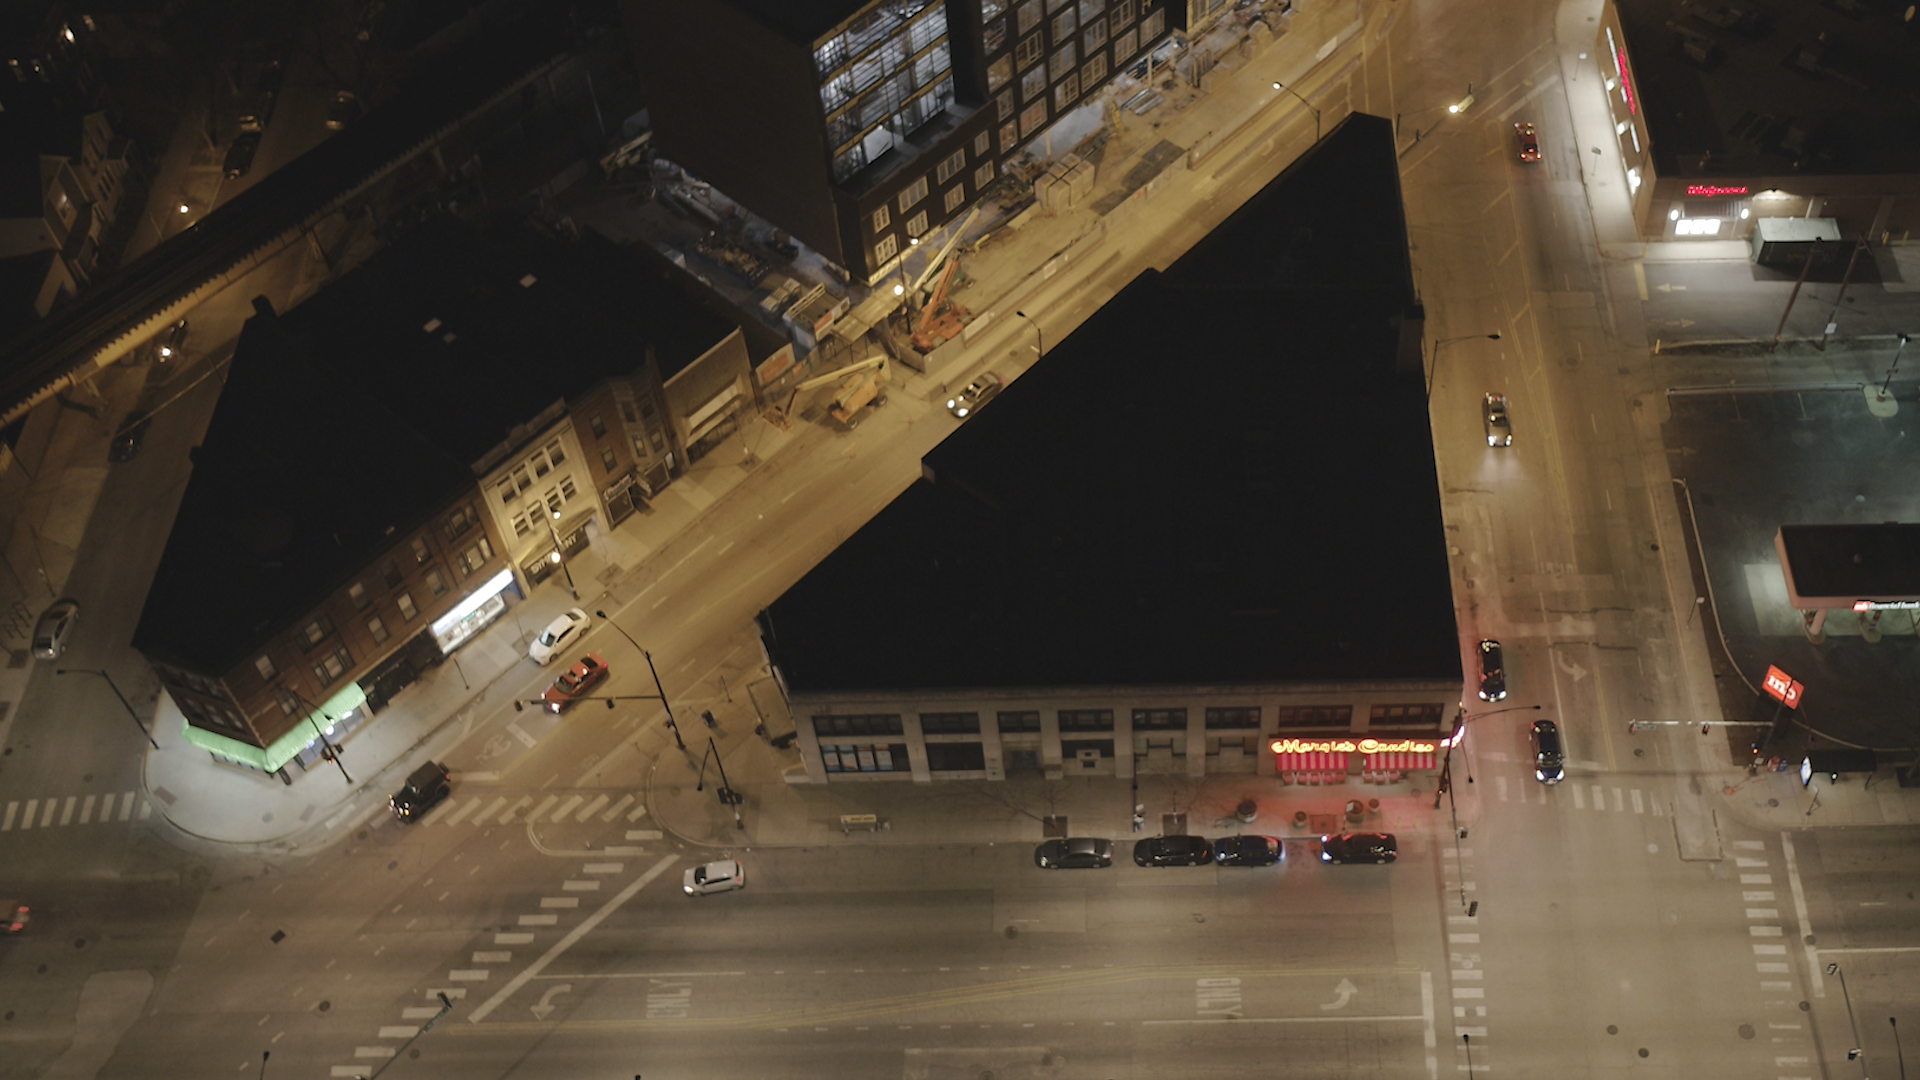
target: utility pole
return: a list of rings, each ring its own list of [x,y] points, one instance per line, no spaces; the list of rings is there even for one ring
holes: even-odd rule
[[[1821,240],[1816,238],[1809,249],[1807,258],[1786,304],[1769,347],[1769,352],[1776,350],[1790,312],[1817,256]]]
[[[1866,242],[1863,236],[1858,240],[1849,260],[1833,309],[1823,333],[1820,349],[1823,352],[1828,341],[1837,329],[1837,316],[1850,283],[1850,278],[1860,253],[1866,249]]]

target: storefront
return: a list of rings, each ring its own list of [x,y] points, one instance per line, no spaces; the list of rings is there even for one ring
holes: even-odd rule
[[[507,606],[506,592],[510,589],[518,591],[511,570],[503,569],[480,585],[465,599],[434,622],[430,627],[434,641],[443,655],[449,655],[504,614]]]
[[[595,511],[589,511],[584,514],[558,522],[549,537],[543,540],[537,540],[516,557],[529,585],[537,585],[543,582],[565,563],[588,547],[587,525],[594,519]]]
[[[1315,739],[1288,738],[1270,740],[1269,749],[1274,754],[1276,772],[1286,783],[1309,786],[1346,783],[1357,764],[1362,782],[1389,783],[1404,779],[1408,772],[1431,771],[1437,767],[1436,754],[1441,744],[1436,740],[1418,739],[1383,740],[1363,737]]]

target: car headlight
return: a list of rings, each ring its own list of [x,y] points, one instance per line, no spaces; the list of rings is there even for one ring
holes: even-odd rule
[[[1320,857],[1323,862],[1333,862],[1331,854],[1323,849],[1320,854]]]

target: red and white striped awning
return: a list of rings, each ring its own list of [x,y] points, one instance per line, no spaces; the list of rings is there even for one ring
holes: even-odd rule
[[[1277,772],[1309,772],[1346,771],[1350,755],[1345,753],[1312,752],[1314,753],[1301,753],[1276,754]]]
[[[1371,770],[1404,772],[1406,771],[1429,770],[1436,768],[1435,755],[1430,753],[1383,752],[1370,755],[1366,767]]]

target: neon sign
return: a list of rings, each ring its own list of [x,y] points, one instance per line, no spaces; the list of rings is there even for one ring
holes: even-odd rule
[[[1686,189],[1687,196],[1702,196],[1713,197],[1731,195],[1746,195],[1749,191],[1747,186],[1689,185]]]
[[[1388,742],[1369,738],[1357,739],[1331,739],[1321,740],[1289,738],[1271,741],[1270,748],[1276,754],[1335,753],[1359,753],[1367,755],[1390,753],[1432,754],[1437,748],[1437,743],[1407,739]]]
[[[1637,115],[1637,103],[1632,91],[1624,50],[1616,49],[1616,64],[1620,75],[1622,96],[1629,110],[1629,115]]]

